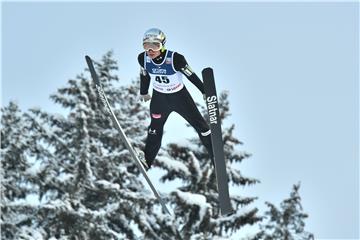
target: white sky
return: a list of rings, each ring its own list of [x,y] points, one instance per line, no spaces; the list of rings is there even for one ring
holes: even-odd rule
[[[225,125],[236,123],[235,135],[245,144],[240,148],[254,155],[239,166],[244,175],[257,178],[263,182],[257,186],[236,190],[247,196],[259,196],[256,206],[264,210],[264,200],[277,204],[289,195],[292,185],[300,180],[303,208],[311,216],[306,222],[308,231],[313,232],[319,239],[338,238],[359,238],[359,127],[358,123],[359,117],[359,44],[359,9],[355,2],[342,3],[306,2],[269,2],[263,3],[232,2],[222,3],[179,3],[154,2],[142,3],[109,2],[105,3],[58,3],[34,2],[2,3],[2,82],[1,101],[4,106],[13,98],[24,109],[36,106],[55,112],[61,110],[49,100],[49,95],[66,84],[67,80],[82,72],[86,65],[84,58],[86,54],[97,60],[108,50],[113,49],[119,64],[119,76],[126,83],[138,76],[137,56],[141,49],[142,34],[147,28],[158,26],[168,35],[167,48],[183,53],[193,69],[201,76],[201,70],[209,66],[214,69],[219,93],[223,90],[229,90],[232,115]],[[184,130],[184,121],[172,114],[166,127],[165,141],[173,141],[185,137],[196,136],[193,130]],[[201,102],[201,94],[191,84],[187,84],[195,99]],[[181,129],[182,136],[174,129]]]

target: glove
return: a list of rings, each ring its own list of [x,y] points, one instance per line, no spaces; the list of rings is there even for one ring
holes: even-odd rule
[[[206,103],[206,94],[203,94],[203,98]]]
[[[151,95],[147,94],[143,95],[140,95],[140,101],[146,102],[150,100],[151,99]]]

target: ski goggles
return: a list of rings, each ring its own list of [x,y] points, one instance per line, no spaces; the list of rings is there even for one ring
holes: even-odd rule
[[[159,42],[144,42],[143,45],[144,50],[147,51],[151,50],[154,51],[158,51],[162,48],[162,44]]]

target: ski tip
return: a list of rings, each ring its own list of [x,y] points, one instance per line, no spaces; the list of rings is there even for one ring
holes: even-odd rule
[[[204,83],[205,81],[209,81],[210,79],[214,79],[214,73],[212,68],[208,67],[206,69],[205,67],[202,71],[202,75]]]
[[[210,67],[206,67],[208,68],[204,68],[202,71],[203,73],[206,72],[213,72],[213,69]]]
[[[92,59],[87,55],[85,55],[85,59],[88,61]]]

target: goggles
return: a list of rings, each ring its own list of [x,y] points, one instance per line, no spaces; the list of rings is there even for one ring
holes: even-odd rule
[[[162,43],[158,42],[144,42],[143,45],[144,50],[147,51],[151,50],[154,51],[159,51],[162,47]]]

